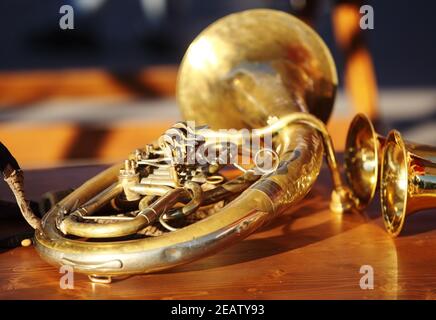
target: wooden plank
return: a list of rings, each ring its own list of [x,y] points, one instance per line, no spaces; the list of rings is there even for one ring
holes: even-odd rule
[[[421,213],[407,219],[404,235],[394,240],[384,231],[377,200],[365,214],[354,213],[341,216],[329,212],[328,205],[331,182],[325,167],[314,188],[306,199],[250,237],[215,255],[174,269],[154,274],[135,276],[109,284],[93,284],[83,275],[75,274],[73,290],[62,290],[59,285],[61,275],[58,270],[42,261],[33,248],[18,248],[0,254],[0,299],[208,299],[429,299],[436,299],[436,279],[434,245],[436,238],[436,216],[431,212]],[[83,167],[52,170],[40,170],[27,173],[26,182],[32,198],[48,190],[49,185],[67,187],[78,184],[96,172],[96,167],[88,169]],[[362,276],[359,271],[362,265],[373,266],[375,278],[373,290],[362,290],[359,284]],[[0,194],[4,194],[6,186],[1,186]]]

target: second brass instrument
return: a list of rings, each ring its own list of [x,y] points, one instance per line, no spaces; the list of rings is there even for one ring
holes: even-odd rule
[[[359,113],[352,120],[348,130],[344,155],[345,165],[345,171],[348,183],[351,188],[356,203],[356,207],[363,209],[369,205],[375,195],[378,184],[379,184],[382,158],[386,143],[387,137],[377,133],[372,122],[366,115]],[[432,147],[407,141],[406,140],[405,144],[409,150],[413,151],[417,155],[431,161],[435,161],[436,157]]]
[[[385,226],[389,234],[395,237],[401,233],[406,216],[421,210],[436,207],[436,147],[405,141],[397,130],[391,131],[387,137],[378,134],[369,118],[362,114],[357,114],[351,123],[348,131],[344,158],[347,179],[352,191],[357,208],[363,209],[370,203],[374,196],[378,185],[380,186],[381,211]]]
[[[402,231],[406,216],[417,212],[421,210],[436,208],[436,147],[407,143],[403,139],[401,135],[398,131],[394,130],[389,133],[384,147],[381,165],[380,190],[381,208],[385,226],[389,234],[393,236],[398,236]]]

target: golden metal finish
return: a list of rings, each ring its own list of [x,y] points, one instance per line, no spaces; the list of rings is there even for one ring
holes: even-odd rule
[[[133,152],[124,163],[115,165],[85,183],[61,201],[45,215],[35,234],[35,246],[42,258],[54,265],[67,264],[73,266],[75,271],[87,274],[92,281],[109,282],[113,276],[152,272],[165,269],[201,258],[244,238],[288,207],[301,200],[310,190],[320,171],[324,151],[331,170],[334,188],[331,207],[336,213],[353,209],[354,203],[350,192],[342,183],[332,143],[324,124],[332,110],[337,84],[336,70],[328,49],[316,33],[301,21],[283,12],[262,9],[246,11],[224,17],[207,28],[191,44],[180,67],[177,90],[177,98],[185,119],[197,122],[194,126],[184,122],[177,123],[163,134],[154,145],[148,145]],[[234,163],[244,174],[230,181],[225,181],[221,174],[222,164],[216,160],[203,164],[186,162],[189,143],[193,143],[194,151],[210,144],[220,150],[228,148],[214,142],[217,138],[226,140],[240,151],[245,137],[240,131],[224,132],[215,129],[254,129],[249,139],[272,137],[271,150],[279,156],[276,169],[256,176],[253,168],[246,169]],[[202,218],[197,212],[216,205],[221,209]],[[205,123],[215,130],[199,129]],[[108,206],[117,200],[122,204]]]
[[[337,76],[334,63],[327,47],[318,35],[309,27],[296,18],[283,12],[259,9],[232,14],[223,18],[206,28],[190,45],[180,67],[178,78],[177,97],[184,119],[194,120],[199,124],[207,124],[211,129],[234,128],[259,128],[267,125],[267,120],[272,116],[280,117],[292,111],[306,111],[326,122],[330,115],[333,105],[337,83]]]
[[[370,119],[363,114],[357,114],[353,119],[348,130],[344,155],[346,177],[355,198],[357,207],[361,209],[365,208],[371,201],[375,194],[378,182],[380,157],[385,138],[376,132]]]
[[[436,159],[436,147],[408,143],[406,144],[398,131],[394,130],[389,133],[383,152],[381,170],[380,191],[382,215],[384,219],[384,223],[388,233],[395,237],[399,235],[402,230],[406,216],[421,210],[436,208],[436,163],[428,159]]]
[[[380,168],[381,158],[387,138],[376,132],[370,119],[363,114],[357,114],[353,119],[348,130],[344,155],[346,176],[349,187],[350,186],[358,208],[362,209],[368,206],[375,194],[377,188],[380,175]],[[408,141],[404,143],[410,151],[422,157],[431,161],[436,159],[432,147],[416,144]]]

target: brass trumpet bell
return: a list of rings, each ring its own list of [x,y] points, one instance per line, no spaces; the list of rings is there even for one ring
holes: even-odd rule
[[[370,119],[365,114],[357,114],[353,119],[348,130],[344,155],[346,178],[355,198],[356,206],[360,209],[365,208],[371,201],[375,194],[378,182],[379,166],[382,149],[386,139],[375,131],[374,127]]]
[[[349,127],[347,135],[344,156],[346,179],[348,184],[351,188],[354,200],[358,209],[363,209],[367,207],[372,200],[374,198],[380,177],[380,170],[382,153],[386,142],[386,137],[376,132],[373,123],[366,115],[359,113],[353,119]],[[421,145],[406,141],[405,143],[407,148],[417,155],[425,159],[432,161],[435,157],[432,147]]]
[[[398,131],[394,130],[389,133],[387,138],[382,157],[381,168],[380,191],[382,215],[384,219],[384,223],[388,233],[395,237],[399,235],[402,230],[406,216],[419,211],[436,207],[436,161],[436,147],[405,143],[401,135]]]

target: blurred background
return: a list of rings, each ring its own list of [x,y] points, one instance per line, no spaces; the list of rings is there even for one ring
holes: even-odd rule
[[[436,145],[436,41],[433,33],[436,28],[436,2],[431,1],[285,0],[126,0],[122,1],[108,0],[1,0],[0,5],[0,138],[25,168],[48,167],[86,163],[106,163],[124,159],[130,151],[156,138],[169,126],[180,118],[174,96],[178,64],[189,44],[204,27],[224,15],[250,8],[273,8],[296,14],[316,29],[332,51],[340,78],[340,87],[333,117],[329,124],[337,147],[343,148],[346,131],[352,116],[360,110],[384,124],[383,132],[396,127],[409,139]],[[359,7],[370,4],[374,10],[374,29],[364,30],[359,29]],[[63,14],[58,12],[63,4],[74,7],[74,30],[62,30],[58,24]]]

